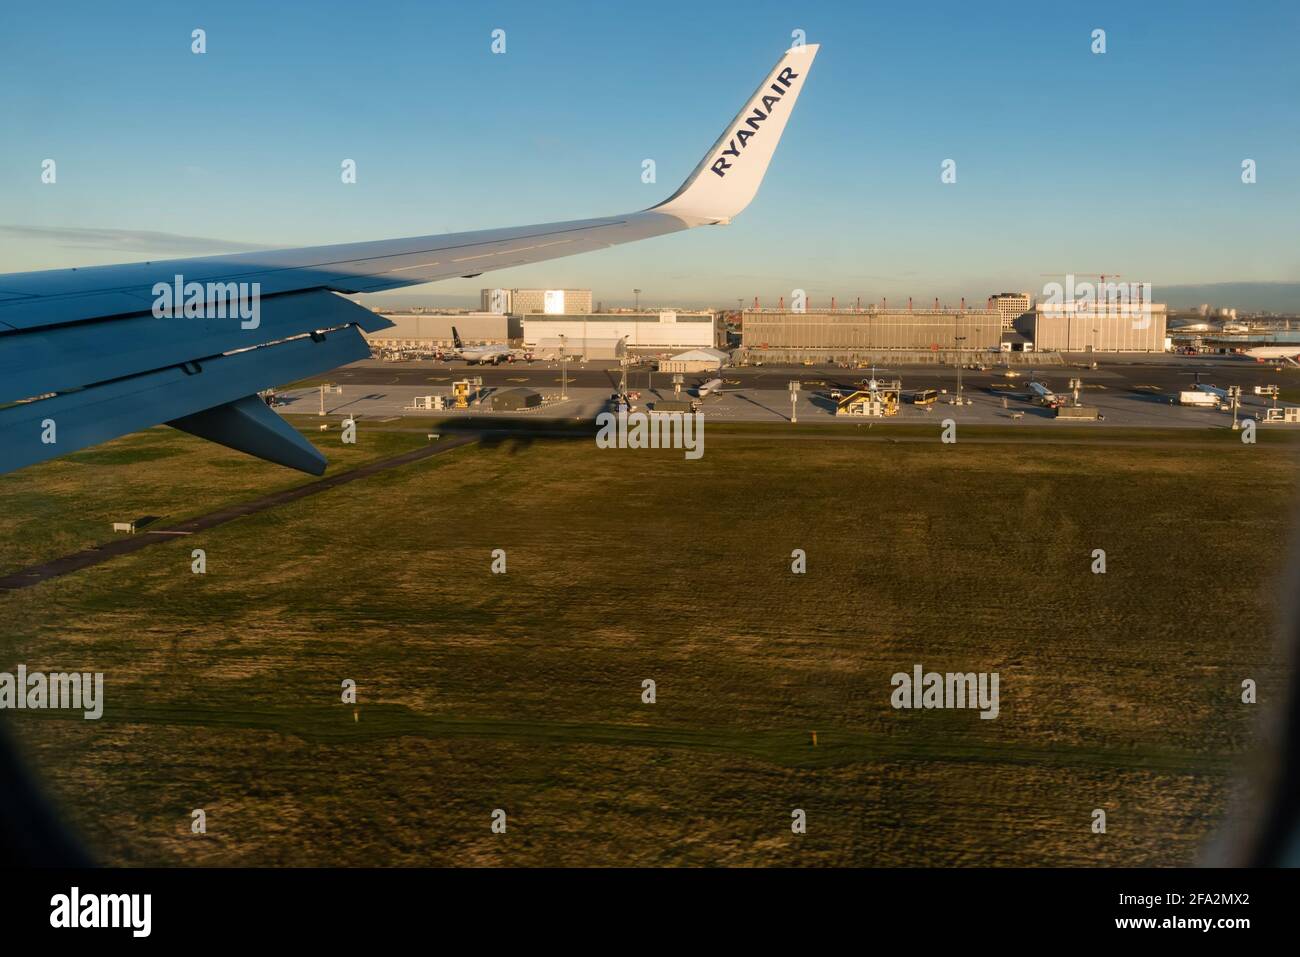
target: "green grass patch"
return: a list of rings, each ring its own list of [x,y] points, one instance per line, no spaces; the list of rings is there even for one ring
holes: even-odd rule
[[[153,517],[152,527],[161,527],[272,491],[313,482],[315,477],[281,467],[165,427],[158,427],[99,446],[0,476],[0,574],[114,539],[111,523]],[[326,476],[428,444],[423,435],[373,430],[361,422],[355,444],[342,444],[336,421],[329,432],[302,430],[330,460]]]
[[[4,718],[71,821],[105,862],[135,864],[1175,865],[1192,863],[1229,804],[1234,772],[1257,740],[1257,709],[1240,704],[1242,678],[1257,679],[1262,703],[1282,694],[1284,665],[1271,640],[1296,475],[1290,447],[1200,440],[1112,445],[926,442],[776,441],[762,429],[730,426],[698,462],[673,451],[598,450],[588,438],[489,442],[456,450],[1,598],[0,668],[105,671],[107,704],[102,722],[25,712]],[[104,485],[165,497],[179,480],[189,508],[231,492],[201,452],[196,473],[144,463],[90,468],[69,463],[47,512],[52,523],[95,509]],[[972,711],[897,711],[890,707],[891,675],[921,663],[926,670],[999,671],[1002,714],[987,722]],[[34,485],[0,485],[0,512],[10,517],[39,493]],[[189,549],[207,549],[208,574],[190,574]],[[207,809],[209,834],[189,834],[189,812]],[[807,810],[809,834],[790,834],[790,809]],[[1110,816],[1104,841],[1088,830],[1095,807]],[[508,811],[509,835],[490,834],[492,809]],[[507,574],[491,574],[492,550],[506,550]],[[807,574],[790,573],[793,549],[807,552]],[[356,706],[340,701],[343,680],[358,682]],[[1106,550],[1107,573],[1091,573],[1095,548]],[[644,680],[656,682],[656,704],[641,702]],[[149,432],[126,443],[179,441]]]

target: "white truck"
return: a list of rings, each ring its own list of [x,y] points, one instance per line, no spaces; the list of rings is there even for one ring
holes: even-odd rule
[[[1179,405],[1212,408],[1219,408],[1221,400],[1216,394],[1200,390],[1186,390],[1179,393]]]

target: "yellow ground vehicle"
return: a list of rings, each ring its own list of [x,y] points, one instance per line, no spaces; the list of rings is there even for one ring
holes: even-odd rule
[[[924,389],[913,392],[912,401],[914,405],[923,406],[933,405],[937,401],[938,393],[936,389]]]

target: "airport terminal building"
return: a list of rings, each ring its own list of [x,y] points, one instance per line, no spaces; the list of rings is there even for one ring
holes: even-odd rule
[[[663,354],[692,349],[710,349],[717,343],[716,313],[710,312],[682,312],[666,310],[653,313],[618,313],[575,315],[523,315],[522,320],[524,346],[539,356],[558,355],[562,347],[569,356],[590,359],[612,359],[619,355],[625,338],[628,353]]]
[[[897,355],[902,352],[923,353],[939,357],[959,352],[1000,350],[1002,335],[1002,317],[997,309],[892,309],[874,307],[864,310],[827,311],[747,310],[743,313],[742,345],[747,357],[769,357],[775,361],[859,361],[882,355]]]

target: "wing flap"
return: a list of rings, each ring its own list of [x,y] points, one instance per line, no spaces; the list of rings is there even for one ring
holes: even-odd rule
[[[323,289],[262,299],[256,327],[237,318],[154,318],[150,313],[109,321],[50,327],[31,332],[0,335],[0,403],[79,388],[291,337],[353,323],[370,333],[391,326],[391,322],[363,307]]]
[[[168,368],[76,391],[0,409],[0,473],[59,456],[167,421],[175,420],[249,396],[264,388],[323,372],[368,356],[369,348],[358,330],[351,326],[323,334],[319,340],[306,336],[197,363],[198,372],[179,367]]]

